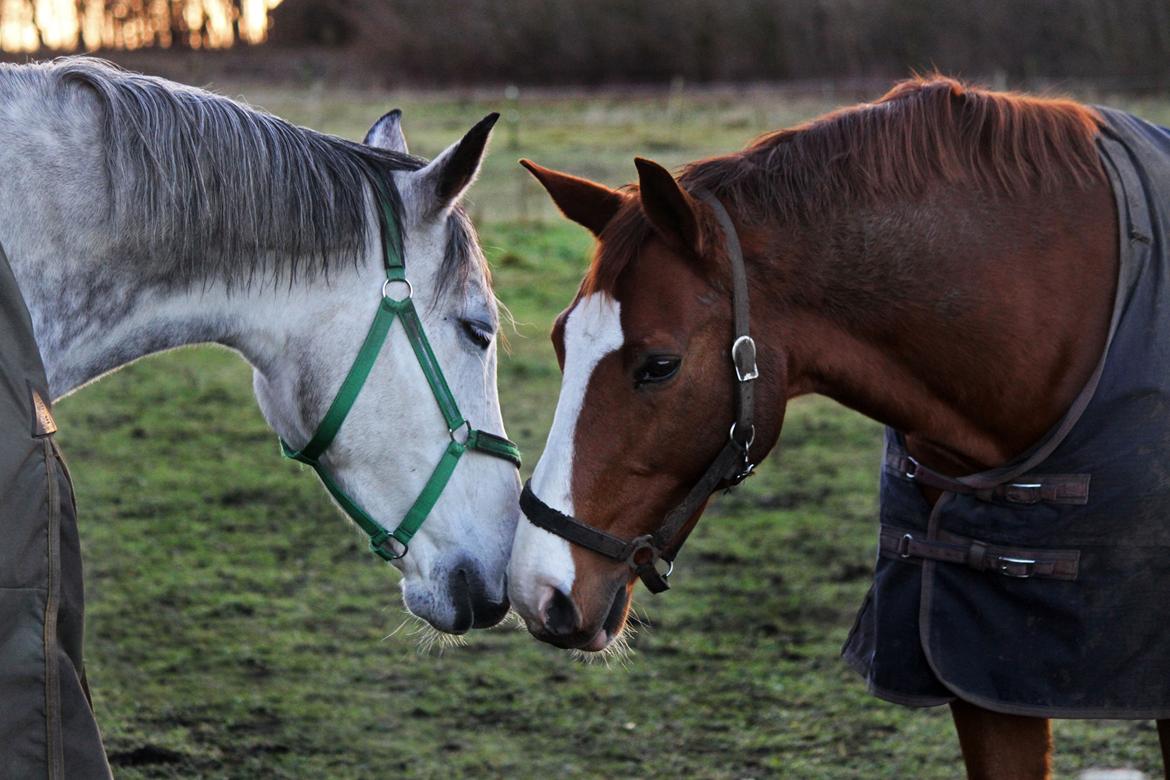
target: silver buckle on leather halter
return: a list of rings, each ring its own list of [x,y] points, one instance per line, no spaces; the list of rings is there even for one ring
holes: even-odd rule
[[[731,356],[739,382],[743,383],[757,379],[759,374],[756,358],[756,345],[753,339],[746,334],[735,339],[731,348]],[[746,370],[741,370],[740,350],[745,348],[749,351],[745,355],[744,364],[749,366]]]

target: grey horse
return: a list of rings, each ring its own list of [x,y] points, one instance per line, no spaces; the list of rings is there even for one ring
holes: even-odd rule
[[[495,380],[498,313],[485,262],[460,199],[477,174],[493,119],[488,118],[429,163],[409,154],[396,110],[378,119],[361,144],[309,131],[209,92],[122,71],[92,58],[67,58],[51,64],[0,67],[0,289],[9,281],[8,313],[0,306],[0,353],[19,347],[19,322],[28,323],[43,369],[30,373],[31,409],[44,435],[52,425],[50,401],[147,354],[195,343],[220,343],[238,352],[254,369],[254,389],[263,414],[282,440],[298,447],[310,440],[354,360],[383,296],[386,274],[379,207],[386,202],[394,220],[421,324],[462,413],[482,430],[504,434]],[[507,612],[505,569],[514,529],[519,486],[515,468],[501,458],[464,457],[406,552],[395,545],[406,607],[439,630],[458,633],[495,623]],[[344,423],[319,461],[337,485],[379,524],[392,530],[424,487],[432,467],[454,438],[402,328],[394,325]],[[49,724],[25,739],[20,717],[0,718],[0,752],[9,757],[47,751],[48,774],[87,766],[80,737],[70,758],[70,723],[96,738],[91,715],[61,703],[84,687],[81,659],[80,570],[75,529],[62,527],[50,550],[64,544],[59,582],[11,582],[29,555],[0,554],[0,587],[64,589],[70,619],[51,631],[52,614],[41,614],[44,657],[59,656],[61,668],[43,676]],[[5,638],[20,634],[0,599],[0,697],[9,711],[14,700],[1,688],[21,673]],[[0,532],[13,521],[4,504],[13,493],[0,484]]]

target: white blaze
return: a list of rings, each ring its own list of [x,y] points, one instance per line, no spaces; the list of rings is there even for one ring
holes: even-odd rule
[[[573,516],[572,482],[575,431],[586,392],[594,369],[603,358],[621,347],[623,340],[620,318],[620,303],[606,293],[593,293],[579,301],[567,318],[564,329],[564,371],[560,395],[546,446],[532,476],[532,489],[545,503],[565,514]],[[535,615],[545,586],[553,586],[567,593],[573,585],[574,569],[569,542],[536,526],[523,517],[518,526],[509,572],[511,598],[523,614]]]

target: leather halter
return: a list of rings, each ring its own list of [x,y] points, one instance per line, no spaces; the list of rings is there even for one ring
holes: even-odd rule
[[[673,569],[673,562],[689,532],[683,530],[716,489],[733,487],[751,474],[754,468],[749,452],[756,433],[753,424],[753,383],[759,375],[756,359],[756,345],[749,333],[749,298],[743,253],[733,223],[721,202],[707,191],[693,193],[713,210],[725,235],[726,247],[731,266],[734,331],[730,354],[736,382],[736,418],[730,429],[727,442],[683,500],[668,513],[657,531],[627,540],[588,525],[549,506],[534,494],[530,481],[526,483],[520,499],[521,508],[534,525],[608,558],[628,564],[653,594],[669,589],[667,579]],[[667,571],[661,573],[656,565],[660,558],[668,563]]]

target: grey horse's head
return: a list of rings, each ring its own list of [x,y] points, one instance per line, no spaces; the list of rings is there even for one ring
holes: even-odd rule
[[[498,309],[486,265],[473,230],[458,201],[475,178],[495,116],[486,118],[432,161],[392,172],[404,258],[415,305],[443,374],[465,418],[474,428],[504,435],[496,383]],[[470,450],[462,458],[405,555],[394,562],[403,571],[402,588],[407,608],[440,630],[455,633],[495,624],[508,612],[505,571],[516,519],[518,476],[512,463]],[[321,466],[357,504],[388,530],[393,530],[422,491],[450,441],[450,433],[402,325],[396,321],[338,435],[321,458]],[[286,441],[300,447],[313,433],[349,369],[378,306],[385,277],[381,236],[371,227],[366,259],[352,272],[330,272],[329,285],[304,289],[303,298],[290,304],[304,309],[300,324],[292,326],[283,360],[255,368],[255,391],[267,420]],[[364,144],[405,157],[408,153],[397,110],[375,122]]]

